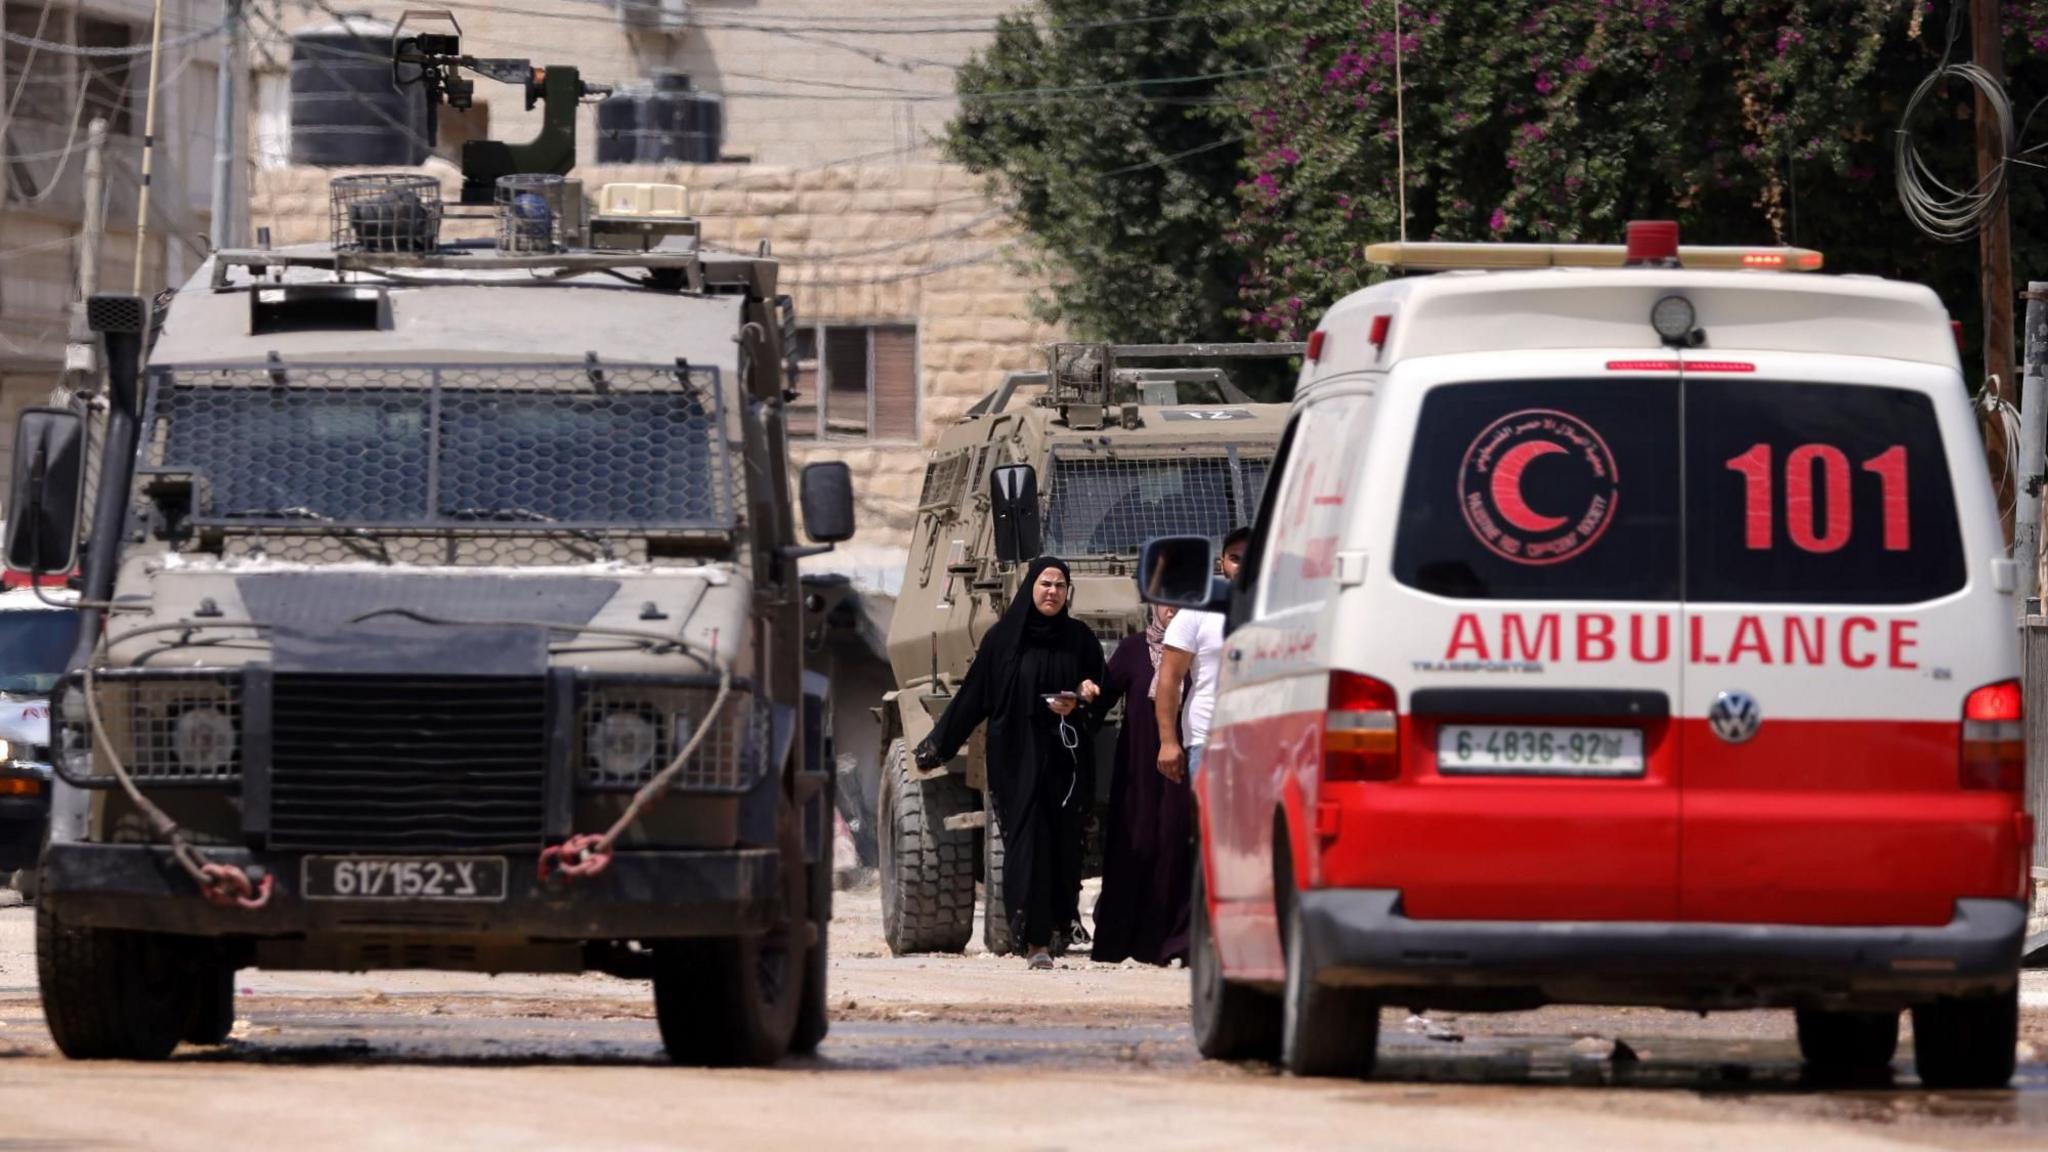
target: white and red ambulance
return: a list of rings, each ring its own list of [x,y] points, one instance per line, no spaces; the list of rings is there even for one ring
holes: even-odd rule
[[[1298,1074],[1369,1073],[1381,1005],[1480,1011],[1565,1002],[1713,1009],[1792,1007],[1808,1067],[1826,1075],[1883,1070],[1895,1056],[1901,1010],[1912,1011],[1917,1075],[1927,1086],[2000,1086],[2013,1072],[2032,827],[2023,803],[2020,669],[2008,558],[1948,315],[1929,288],[1870,277],[1787,274],[1819,268],[1813,251],[1679,248],[1675,224],[1642,222],[1622,246],[1382,244],[1368,256],[1415,272],[1345,297],[1318,327],[1230,612],[1219,698],[1197,785],[1202,845],[1192,963],[1197,1042],[1207,1056],[1252,1055],[1272,1045]],[[1151,600],[1210,606],[1207,541],[1155,540],[1142,567]]]

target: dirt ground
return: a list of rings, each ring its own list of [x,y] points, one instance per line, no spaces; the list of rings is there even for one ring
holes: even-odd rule
[[[1709,1148],[2048,1148],[2048,983],[2029,982],[2021,1071],[2011,1092],[1960,1094],[1921,1092],[1903,1044],[1893,1085],[1824,1093],[1801,1086],[1789,1014],[1760,1012],[1698,1017],[1651,1011],[1560,1009],[1494,1016],[1384,1016],[1381,1073],[1366,1083],[1292,1081],[1268,1066],[1205,1064],[1192,1052],[1185,1021],[1186,973],[1072,960],[1049,974],[983,954],[892,959],[881,945],[878,901],[872,892],[840,893],[833,930],[833,1030],[818,1056],[760,1072],[674,1069],[663,1061],[645,985],[604,977],[491,977],[438,973],[330,974],[243,972],[234,1038],[224,1050],[186,1049],[166,1065],[70,1064],[53,1052],[35,1000],[32,918],[27,908],[0,908],[0,1149],[266,1147],[314,1150],[442,1147],[783,1149],[1384,1148],[1390,1149]]]

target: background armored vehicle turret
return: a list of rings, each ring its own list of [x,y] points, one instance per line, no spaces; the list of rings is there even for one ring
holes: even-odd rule
[[[103,428],[59,408],[22,417],[7,564],[44,573],[71,568],[88,499],[80,644],[53,696],[55,794],[37,920],[42,1005],[56,1043],[70,1057],[162,1059],[179,1043],[224,1040],[237,967],[604,972],[651,979],[662,1039],[677,1061],[763,1064],[823,1038],[833,775],[823,747],[824,682],[804,671],[798,561],[852,535],[852,487],[841,463],[804,470],[800,541],[781,410],[781,339],[790,310],[773,261],[705,252],[673,186],[607,185],[592,202],[559,171],[502,170],[528,153],[472,147],[468,207],[443,204],[437,181],[411,172],[336,179],[330,244],[216,253],[175,297],[94,296],[88,313],[108,348]],[[462,57],[452,37],[419,38],[394,52],[453,91],[455,68],[524,81],[531,98],[574,102],[573,71]]]
[[[983,942],[994,953],[1009,951],[1009,932],[1000,892],[1002,837],[986,795],[982,736],[943,770],[922,774],[909,754],[943,712],[985,632],[1003,615],[1030,559],[1044,553],[1066,559],[1073,571],[1073,615],[1092,626],[1107,650],[1144,627],[1146,608],[1137,600],[1131,575],[1143,541],[1172,531],[1221,536],[1253,517],[1288,406],[1256,403],[1232,379],[1258,361],[1301,354],[1299,344],[1199,345],[1053,345],[1047,372],[1013,374],[942,434],[927,466],[909,560],[887,636],[896,689],[885,696],[876,823],[887,942],[895,953],[962,950],[973,934],[976,879],[984,877]],[[1099,732],[1096,815],[1089,827],[1100,830],[1117,730],[1113,722]],[[1089,872],[1099,872],[1099,833],[1090,831]]]

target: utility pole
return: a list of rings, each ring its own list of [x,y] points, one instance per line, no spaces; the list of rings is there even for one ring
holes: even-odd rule
[[[2027,286],[2025,317],[2025,361],[2021,395],[2021,414],[2019,478],[2013,556],[2019,567],[2019,598],[2022,617],[2044,615],[2038,602],[2043,585],[2041,568],[2042,492],[2040,477],[2044,466],[2044,440],[2048,440],[2048,412],[2043,411],[2048,383],[2043,374],[2048,372],[2048,282],[2034,281]]]
[[[1983,371],[1999,381],[1999,398],[2013,399],[2013,308],[2015,296],[2012,275],[2010,217],[2006,201],[2002,198],[1985,220],[1979,234],[1983,320]],[[2003,43],[1998,0],[1971,0],[1972,61],[2002,86],[2005,77],[2002,60]],[[2002,162],[2010,142],[2002,139],[1999,122],[1981,91],[1975,95],[1976,160],[1979,183],[1988,183]]]
[[[96,341],[86,325],[84,303],[98,291],[100,252],[105,226],[105,154],[109,126],[105,118],[96,118],[89,124],[83,174],[83,208],[78,250],[79,297],[72,310],[65,368],[74,387],[97,376]]]
[[[214,164],[210,230],[210,247],[216,253],[233,245],[236,239],[235,163],[242,142],[235,110],[237,85],[243,66],[243,39],[245,32],[242,9],[244,0],[227,0],[228,16],[227,39],[219,62]]]
[[[164,0],[155,0],[150,58],[145,106],[145,120],[140,174],[132,289],[134,295],[143,296],[146,262],[149,212],[153,166],[163,32]]]

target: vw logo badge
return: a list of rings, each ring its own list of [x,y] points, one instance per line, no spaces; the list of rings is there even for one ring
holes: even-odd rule
[[[1762,722],[1761,708],[1752,697],[1741,691],[1721,692],[1709,710],[1708,719],[1711,728],[1720,739],[1731,744],[1744,743],[1755,736]]]

